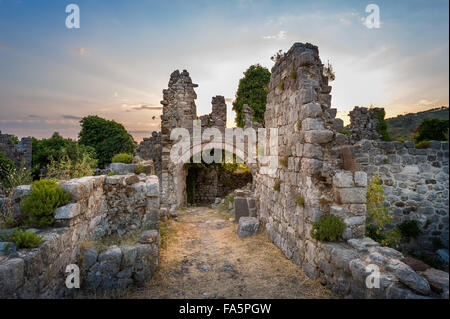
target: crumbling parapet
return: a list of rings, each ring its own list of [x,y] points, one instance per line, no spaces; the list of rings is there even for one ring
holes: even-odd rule
[[[144,138],[142,142],[138,146],[136,150],[136,154],[143,160],[152,160],[153,162],[155,173],[160,180],[161,178],[162,169],[161,167],[162,163],[161,162],[162,151],[161,132],[155,132],[155,130],[150,138]]]
[[[349,128],[350,130],[351,144],[364,139],[371,140],[381,140],[381,135],[378,133],[377,128],[378,127],[377,108],[370,108],[360,107],[356,106],[353,110],[349,112],[350,120],[350,124]]]
[[[32,137],[26,137],[22,138],[16,146],[12,139],[6,134],[1,134],[0,130],[0,152],[4,153],[6,157],[12,160],[17,167],[21,167],[23,166],[28,169],[31,169],[32,163]]]
[[[212,112],[209,114],[200,116],[202,130],[213,127],[219,129],[222,134],[226,133],[225,132],[226,124],[227,110],[227,106],[225,102],[225,98],[222,96],[216,96],[212,98]]]

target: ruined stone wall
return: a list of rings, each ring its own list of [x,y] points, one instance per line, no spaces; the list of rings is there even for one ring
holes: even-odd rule
[[[245,187],[247,184],[252,183],[252,176],[250,172],[231,172],[220,166],[214,166],[209,169],[189,170],[188,173],[188,201],[192,197],[193,202],[196,203],[210,204],[214,202],[216,198],[220,197],[221,198],[226,196],[234,190]]]
[[[349,127],[351,140],[351,144],[353,144],[357,141],[364,139],[373,140],[381,140],[381,135],[377,131],[378,121],[376,112],[377,108],[371,109],[360,107],[356,107],[351,111],[349,112],[350,120],[351,121]]]
[[[161,159],[162,155],[162,151],[161,132],[152,132],[152,136],[149,138],[144,138],[142,142],[138,146],[136,152],[139,157],[145,160],[152,160],[154,165],[155,173],[161,180],[162,168],[162,164]]]
[[[159,204],[159,184],[156,176],[143,177],[132,174],[126,175],[85,177],[68,181],[61,185],[71,197],[71,203],[55,210],[55,227],[36,232],[44,237],[43,243],[37,248],[13,251],[7,256],[0,254],[0,298],[59,298],[71,296],[75,291],[65,287],[66,265],[77,264],[81,269],[81,288],[89,287],[102,288],[116,288],[135,283],[131,280],[119,282],[118,279],[144,278],[149,279],[157,265],[159,228],[158,216]],[[129,266],[130,261],[123,259],[130,255],[122,252],[128,248],[120,246],[121,254],[116,254],[116,246],[107,254],[98,255],[91,266],[99,267],[89,279],[87,275],[92,272],[90,267],[82,267],[88,264],[81,256],[82,246],[86,241],[97,240],[109,235],[122,235],[142,228],[156,230],[156,235],[138,247],[138,263]],[[123,262],[131,272],[129,277],[114,277],[105,274]],[[26,196],[31,188],[23,186],[17,190],[17,197]],[[145,264],[141,263],[143,259],[147,260]]]
[[[403,142],[389,142],[362,140],[352,147],[351,151],[361,169],[367,173],[369,178],[379,174],[386,197],[385,204],[393,215],[394,219],[390,226],[393,227],[406,220],[416,220],[422,232],[418,238],[411,241],[409,249],[433,251],[433,238],[439,238],[448,248],[449,232],[449,142],[432,141],[428,149],[416,149],[412,141]]]
[[[216,96],[212,98],[212,112],[206,115],[200,116],[202,131],[207,128],[211,128],[213,127],[217,128],[224,134],[226,126],[227,108],[224,96]]]
[[[4,153],[6,157],[12,160],[17,167],[21,167],[23,165],[28,169],[30,169],[32,164],[32,137],[26,137],[22,138],[17,147],[9,136],[0,132],[0,152]]]
[[[169,80],[168,89],[163,90],[163,99],[161,103],[163,106],[163,113],[161,117],[162,166],[161,181],[161,202],[163,206],[172,208],[186,202],[186,193],[185,182],[186,172],[176,163],[170,160],[170,153],[172,146],[178,141],[170,140],[171,131],[176,128],[186,128],[192,137],[193,133],[193,122],[197,117],[195,99],[198,97],[193,89],[199,85],[193,83],[186,69],[181,73],[177,70],[172,73]]]
[[[367,298],[418,298],[420,294],[427,295],[431,293],[429,283],[411,268],[399,259],[404,256],[397,251],[380,245],[369,238],[364,238],[366,210],[366,193],[367,175],[348,164],[349,159],[347,155],[349,137],[340,133],[343,128],[342,120],[336,119],[336,110],[331,108],[331,89],[324,75],[317,47],[310,44],[296,43],[273,67],[267,100],[265,128],[278,128],[278,150],[279,168],[274,172],[265,170],[261,167],[255,177],[259,219],[265,224],[270,240],[283,251],[286,256],[302,267],[308,277],[319,280],[341,296]],[[331,243],[321,242],[310,237],[313,223],[329,213],[341,218],[347,226],[341,242]],[[375,290],[367,287],[365,281],[370,271],[369,264],[378,267],[381,275],[381,286]],[[301,198],[300,204],[295,203]]]

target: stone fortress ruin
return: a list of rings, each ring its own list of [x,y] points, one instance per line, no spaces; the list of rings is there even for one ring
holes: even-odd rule
[[[171,135],[176,128],[183,128],[189,132],[191,146],[185,155],[188,159],[205,150],[231,150],[247,164],[252,176],[251,191],[239,193],[235,200],[236,217],[256,217],[273,243],[311,279],[318,280],[340,296],[348,298],[448,298],[448,275],[434,269],[416,270],[403,262],[403,254],[365,237],[366,217],[366,190],[368,179],[378,173],[387,195],[386,203],[394,212],[394,224],[409,219],[417,220],[422,228],[421,237],[411,244],[421,248],[431,247],[433,238],[439,238],[448,248],[449,142],[432,142],[429,149],[416,149],[411,142],[382,142],[376,130],[376,117],[369,109],[357,108],[351,112],[350,134],[344,134],[343,120],[336,118],[336,109],[331,108],[331,87],[324,73],[317,46],[296,42],[275,64],[272,69],[263,128],[261,124],[253,122],[251,109],[244,105],[245,127],[264,130],[269,145],[273,142],[271,129],[277,129],[276,152],[271,154],[272,148],[264,148],[265,155],[277,166],[271,170],[267,163],[248,161],[247,142],[242,150],[231,148],[227,140],[212,144],[201,139],[195,143],[195,129],[216,129],[224,135],[226,128],[226,104],[223,96],[212,97],[212,113],[197,118],[195,85],[186,70],[172,72],[167,89],[163,90],[161,132],[155,132],[138,146],[137,153],[143,159],[153,161],[156,176],[147,177],[130,174],[113,177],[91,177],[69,182],[65,187],[73,194],[74,202],[60,214],[63,228],[54,230],[39,249],[9,259],[0,264],[0,297],[39,297],[60,296],[64,266],[81,258],[86,265],[88,282],[96,287],[128,285],[150,278],[158,262],[159,227],[158,218],[187,204],[187,169],[183,163],[173,162],[170,155],[177,141]],[[92,232],[101,236],[106,232],[126,232],[144,223],[151,225],[151,233],[144,233],[139,247],[112,247],[105,252],[80,253],[81,241],[89,237]],[[338,216],[347,226],[340,242],[321,242],[311,237],[312,225],[326,215]],[[379,287],[368,286],[366,279],[376,271]],[[217,193],[220,179],[203,181]],[[50,270],[50,263],[58,275],[55,280],[44,281]],[[65,251],[59,256],[51,251]]]

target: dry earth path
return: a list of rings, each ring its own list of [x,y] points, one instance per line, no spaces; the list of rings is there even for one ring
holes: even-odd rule
[[[177,220],[170,220],[161,226],[162,239],[162,246],[160,254],[160,264],[154,278],[144,287],[130,291],[123,297],[130,298],[273,298],[335,298],[332,292],[321,286],[319,282],[308,279],[299,267],[285,257],[279,249],[270,242],[265,231],[261,230],[256,236],[245,238],[239,238],[236,233],[237,223],[228,220],[229,216],[212,209],[201,207],[191,207],[179,211]]]

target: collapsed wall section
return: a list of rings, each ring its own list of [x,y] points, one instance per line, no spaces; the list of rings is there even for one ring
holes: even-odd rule
[[[108,289],[123,288],[135,284],[141,284],[153,275],[158,263],[159,239],[159,183],[156,176],[139,176],[131,174],[128,175],[86,177],[67,181],[61,185],[71,198],[71,203],[56,210],[54,215],[56,227],[43,230],[33,230],[45,237],[38,248],[30,249],[17,249],[4,256],[0,255],[0,298],[60,298],[72,296],[77,290],[67,288],[65,283],[67,275],[66,270],[67,265],[75,264],[80,268],[81,288],[109,290]],[[108,247],[103,253],[97,249],[87,249],[90,253],[86,254],[83,247],[86,242],[97,241],[109,236],[123,236],[132,231],[139,231],[144,230],[139,241],[135,244]],[[23,186],[18,188],[15,197],[22,197],[29,194],[31,188]],[[5,231],[11,232],[12,228]],[[122,270],[127,270],[119,275]]]

